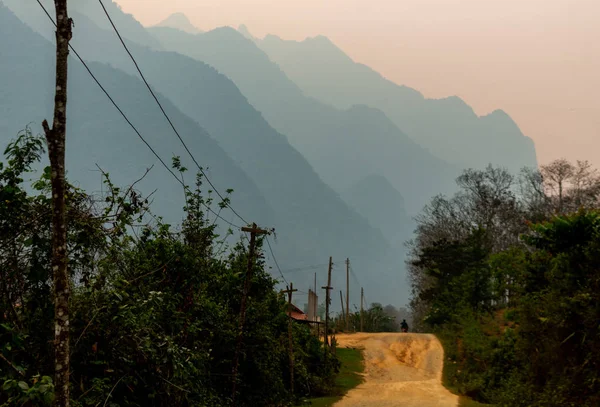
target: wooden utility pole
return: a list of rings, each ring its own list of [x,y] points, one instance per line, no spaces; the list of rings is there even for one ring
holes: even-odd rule
[[[294,365],[293,348],[292,325],[291,308],[292,310],[292,294],[298,290],[293,288],[293,283],[290,283],[290,285],[284,292],[288,294],[288,328],[289,350],[290,376],[290,385],[291,393],[294,394]]]
[[[70,393],[69,389],[70,375],[70,350],[69,307],[70,287],[67,266],[67,240],[66,207],[65,197],[66,193],[65,168],[67,87],[69,43],[72,37],[72,20],[68,17],[67,0],[55,0],[56,22],[56,76],[53,123],[51,128],[45,119],[42,124],[46,136],[51,172],[52,206],[52,271],[54,291],[54,325],[55,375],[54,379],[55,389],[54,406],[68,407],[70,403]]]
[[[237,375],[239,366],[239,354],[241,349],[245,320],[247,299],[249,294],[254,265],[254,259],[256,240],[256,235],[264,235],[269,233],[268,231],[258,228],[254,222],[251,227],[242,227],[241,231],[251,233],[247,263],[247,268],[241,302],[239,321],[238,335],[235,353],[232,375],[232,405],[235,406],[236,402]]]
[[[349,312],[350,314],[349,305],[349,267],[350,263],[348,257],[346,260],[346,315],[346,331],[350,332],[349,325]]]
[[[321,288],[326,290],[326,304],[325,327],[325,331],[324,335],[325,341],[325,355],[327,355],[327,348],[329,345],[328,333],[329,321],[329,307],[331,299],[330,298],[331,283],[332,261],[332,257],[329,258],[328,275],[328,280],[327,286]]]
[[[313,291],[314,297],[314,309],[315,321],[318,321],[318,305],[317,286],[317,274],[315,271],[314,276],[314,293]],[[318,338],[320,338],[319,331],[320,331],[319,326],[319,324],[317,324],[318,332]]]
[[[362,333],[364,329],[363,320],[364,320],[363,316],[364,312],[363,311],[364,293],[364,290],[361,286],[361,293],[360,312],[360,330]]]
[[[340,298],[342,313],[342,319],[343,321],[346,317],[346,313],[344,307],[343,297],[342,290],[340,290]]]

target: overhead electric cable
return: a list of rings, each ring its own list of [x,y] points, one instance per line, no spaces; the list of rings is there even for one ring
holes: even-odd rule
[[[349,266],[349,269],[355,281],[359,286],[363,287],[359,280],[352,267],[353,266]],[[364,294],[365,302],[368,304],[367,296],[365,295]]]
[[[323,264],[309,265],[309,266],[293,268],[294,269],[283,270],[283,274],[287,274],[304,271],[309,271],[321,268],[322,267],[327,267],[329,263],[325,263]]]
[[[190,150],[179,133],[143,74],[139,65],[135,58],[130,51],[103,3],[102,0],[99,0],[100,5],[124,48],[134,64],[142,80],[154,99],[168,123],[199,170],[217,195],[218,195],[224,203],[226,200],[211,181]],[[144,138],[139,131],[115,101],[93,73],[87,64],[71,44],[68,45],[85,68],[88,73],[93,79],[124,119],[146,146],[150,149],[153,154],[174,178],[180,184],[187,190],[187,185],[179,178]],[[215,216],[234,228],[241,229],[241,227],[224,218],[207,205],[202,204]],[[268,238],[266,238],[269,249],[274,262],[283,280],[288,283],[280,268]],[[57,25],[40,0],[36,0],[55,27]],[[228,202],[227,206],[236,216],[246,224],[249,224]]]
[[[220,197],[223,202],[227,201],[211,181],[190,150],[177,130],[172,121],[164,109],[141,70],[137,61],[130,51],[120,33],[103,3],[102,0],[98,0],[103,10],[120,41],[136,68],[140,76],[172,129],[193,161],[214,191]],[[236,216],[246,224],[250,224],[229,204],[226,204]]]
[[[265,236],[265,241],[266,241],[270,251],[271,255],[276,266],[281,276],[287,285],[289,285],[279,266],[279,265],[273,251],[272,247],[268,238],[268,236]]]
[[[177,182],[187,189],[187,186],[176,175],[173,171],[164,161],[146,140],[127,116],[115,101],[93,73],[87,64],[73,46],[69,43],[69,47],[80,61],[88,73],[124,119],[142,141],[150,150],[153,154],[160,162],[165,169],[174,177]],[[208,205],[204,204],[207,209],[216,216],[231,226],[240,229],[240,226],[228,221],[214,211]],[[36,0],[47,16],[56,28],[56,23],[40,0]]]

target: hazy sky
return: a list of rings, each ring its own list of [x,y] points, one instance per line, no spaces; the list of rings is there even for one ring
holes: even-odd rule
[[[461,96],[481,115],[497,108],[505,109],[517,122],[525,134],[534,139],[541,164],[559,156],[571,159],[588,159],[600,168],[600,0],[168,0],[116,0],[126,12],[133,13],[144,25],[152,25],[174,12],[184,12],[200,29],[207,30],[218,26],[246,24],[254,35],[276,34],[283,38],[301,40],[308,36],[326,35],[358,62],[365,63],[395,82],[416,88],[429,97]]]

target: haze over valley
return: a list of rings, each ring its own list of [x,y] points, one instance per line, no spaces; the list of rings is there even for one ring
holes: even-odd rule
[[[356,63],[328,39],[322,36],[299,43],[271,36],[258,40],[244,27],[223,27],[202,33],[182,14],[175,14],[153,27],[145,27],[114,3],[107,4],[119,28],[152,87],[158,91],[185,139],[189,142],[219,189],[233,188],[232,202],[254,221],[274,226],[278,234],[277,259],[285,271],[325,263],[329,255],[340,262],[350,256],[361,284],[378,291],[383,301],[401,305],[407,302],[409,292],[404,265],[405,244],[415,226],[412,219],[435,194],[454,192],[454,180],[464,168],[483,168],[489,164],[503,166],[514,172],[537,165],[534,144],[502,110],[479,117],[464,101],[456,97],[439,100],[426,99],[416,90],[389,81],[370,68]],[[124,183],[157,161],[137,147],[135,137],[75,61],[73,71],[73,99],[91,99],[72,110],[71,130],[76,136],[69,147],[70,171],[85,188],[99,190],[96,164]],[[123,50],[96,2],[88,0],[74,3],[72,13],[75,22],[73,44],[107,82],[127,111],[153,138],[160,151],[180,155],[189,168],[190,161],[169,134],[168,124],[157,115],[133,65]],[[1,120],[2,137],[11,137],[28,123],[38,123],[50,112],[51,76],[44,66],[51,63],[53,30],[42,11],[18,0],[3,0],[1,29],[10,40],[3,42],[4,55],[16,54],[14,58],[3,58],[2,70],[35,77],[38,81],[15,81],[3,90],[3,101],[21,100],[36,89],[47,89],[48,97],[30,101],[29,108]],[[155,199],[159,208],[168,209],[173,223],[182,204],[162,168],[152,169],[161,180]],[[306,285],[312,280],[312,272],[294,274],[295,283]],[[122,159],[106,144],[108,134],[121,146]],[[40,52],[26,51],[18,43],[26,40],[38,45]],[[83,159],[82,150],[93,154]],[[334,280],[342,281],[343,276],[334,274]]]
[[[0,405],[8,407],[128,406],[133,407],[262,407],[285,406],[354,407],[571,406],[600,406],[600,170],[598,158],[600,51],[598,45],[600,5],[596,0],[200,0],[0,0]]]

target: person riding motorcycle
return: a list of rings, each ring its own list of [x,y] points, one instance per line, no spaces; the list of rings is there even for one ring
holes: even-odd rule
[[[401,324],[401,331],[404,332],[408,332],[408,325],[405,319],[404,318]]]

